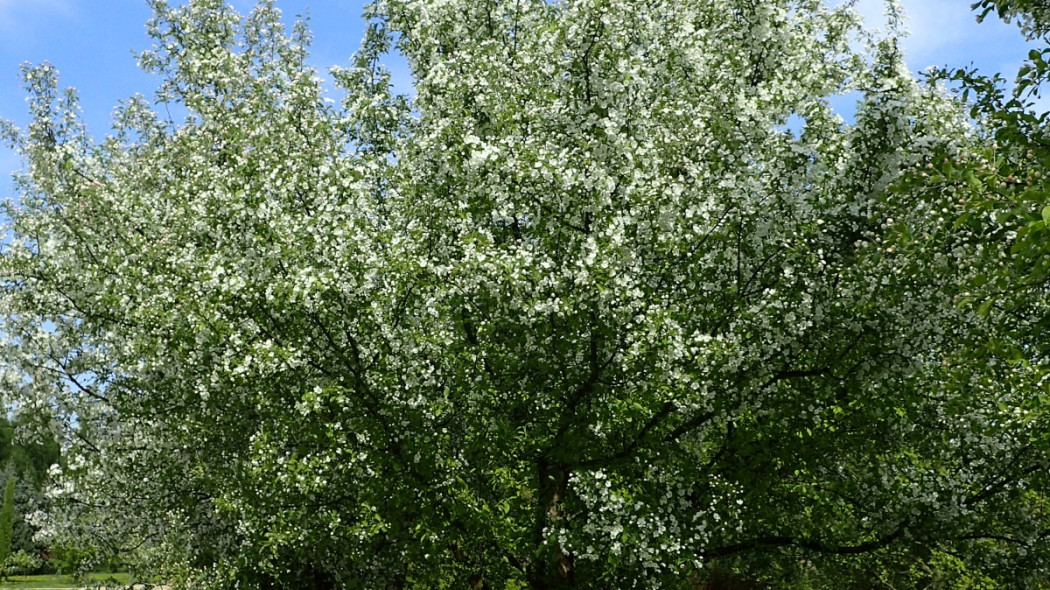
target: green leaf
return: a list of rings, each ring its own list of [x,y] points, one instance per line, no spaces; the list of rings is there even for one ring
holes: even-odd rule
[[[988,299],[981,303],[978,307],[977,312],[981,317],[986,317],[990,314],[991,308],[994,303],[994,299]]]
[[[957,230],[968,222],[972,218],[972,214],[969,211],[965,212],[957,218],[953,225],[953,229]]]

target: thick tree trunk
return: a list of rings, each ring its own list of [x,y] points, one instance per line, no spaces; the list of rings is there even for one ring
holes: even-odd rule
[[[563,503],[568,489],[568,483],[571,473],[567,465],[552,462],[542,458],[537,465],[537,480],[538,498],[534,537],[537,546],[542,545],[551,531],[564,527]],[[543,552],[530,568],[528,576],[530,587],[536,590],[555,590],[576,588],[575,571],[572,557],[566,554],[555,544],[550,550]],[[549,533],[544,534],[545,528]]]
[[[336,590],[337,587],[335,581],[327,571],[320,570],[315,568],[311,573],[311,585],[309,586],[311,590]]]

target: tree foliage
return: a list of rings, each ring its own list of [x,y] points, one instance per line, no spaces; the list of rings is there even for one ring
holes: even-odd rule
[[[907,74],[893,36],[865,34],[848,5],[830,9],[818,0],[684,2],[669,0],[385,0],[370,7],[368,34],[349,67],[330,70],[342,101],[330,101],[306,59],[309,36],[303,23],[286,32],[271,1],[242,18],[219,0],[194,0],[177,7],[153,0],[153,47],[140,62],[163,80],[154,100],[190,113],[178,123],[138,96],[117,108],[112,133],[96,143],[84,130],[73,91],[61,91],[49,63],[23,70],[33,123],[5,134],[26,158],[0,268],[5,395],[27,408],[50,409],[68,454],[47,516],[50,535],[108,553],[129,549],[168,581],[194,587],[529,588],[690,587],[721,571],[784,584],[921,586],[931,570],[1020,589],[1046,579],[1048,558],[1046,385],[999,313],[985,313],[966,298],[1000,263],[981,228],[961,222],[969,204],[947,182],[928,173],[971,158],[983,143],[956,101]],[[380,59],[396,46],[411,66],[416,97],[394,96]],[[830,97],[853,90],[862,94],[854,122],[846,123],[828,106]]]
[[[13,421],[5,415],[0,415],[0,481],[15,480],[14,501],[14,513],[11,540],[12,552],[23,552],[30,556],[40,556],[46,552],[46,542],[35,537],[41,528],[40,524],[31,521],[31,515],[45,508],[46,500],[43,489],[51,483],[48,475],[51,467],[61,462],[59,443],[52,434],[41,432],[40,423],[49,420],[49,413],[39,412],[23,412]]]
[[[4,489],[3,503],[0,507],[0,569],[4,564],[12,552],[12,543],[14,516],[14,502],[15,480],[13,477],[8,477]]]
[[[1048,113],[1037,109],[1036,102],[1042,85],[1050,78],[1049,49],[1032,49],[1019,69],[1012,89],[1007,91],[1001,75],[988,76],[971,69],[935,73],[935,77],[950,80],[966,100],[971,98],[970,115],[981,123],[984,139],[980,147],[945,169],[947,182],[963,177],[970,181],[964,197],[968,205],[966,218],[960,221],[974,227],[982,224],[991,244],[999,244],[999,265],[976,286],[983,305],[1007,311],[1016,318],[1013,323],[1026,333],[1024,347],[1032,359],[1045,360],[1048,350],[1040,333],[1050,325],[1044,302],[1050,267],[1050,249],[1047,244],[1050,215],[1050,183],[1046,178],[1050,157],[1050,136],[1047,132]],[[1050,14],[1043,2],[994,2],[987,0],[973,6],[986,14],[994,9],[1005,19],[1017,19],[1028,39],[1048,41]]]
[[[42,416],[34,416],[28,413],[22,413],[19,418],[13,421],[6,416],[0,414],[0,465],[3,469],[19,476],[38,486],[42,485],[46,480],[49,469],[60,461],[60,451],[58,442],[52,437],[34,437],[34,423]]]
[[[1034,38],[1046,35],[1050,30],[1050,5],[1044,0],[980,0],[972,4],[972,8],[978,12],[978,20],[982,21],[990,14],[994,13],[1005,21],[1016,20],[1026,35],[1030,38]]]

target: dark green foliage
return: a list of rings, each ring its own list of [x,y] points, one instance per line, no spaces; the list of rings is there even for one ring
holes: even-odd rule
[[[980,145],[961,153],[947,153],[930,164],[929,178],[920,180],[929,190],[954,192],[964,208],[953,224],[960,235],[967,233],[984,244],[986,272],[981,273],[959,305],[973,305],[982,316],[1001,312],[1007,319],[1001,327],[1007,328],[1009,337],[991,344],[993,353],[1017,363],[1046,364],[1050,350],[1044,331],[1050,327],[1050,312],[1044,302],[1050,280],[1050,177],[1050,114],[1037,107],[1036,101],[1050,76],[1050,49],[1032,49],[1018,70],[1014,87],[1010,91],[1003,74],[985,75],[973,68],[934,72],[933,81],[948,81],[970,106],[970,116],[979,123]],[[1050,2],[1043,0],[983,0],[972,5],[980,20],[993,13],[1005,20],[1017,20],[1028,40],[1045,40],[1050,32]]]
[[[13,477],[8,477],[5,489],[3,506],[0,510],[0,563],[5,562],[11,553],[14,516],[14,503],[15,481]]]
[[[31,482],[38,489],[46,479],[48,470],[52,465],[59,462],[60,450],[58,442],[52,437],[39,439],[21,440],[17,435],[18,429],[31,427],[36,417],[22,413],[12,420],[0,414],[0,469],[5,469]]]
[[[10,538],[10,553],[22,552],[34,556],[43,555],[47,549],[46,544],[34,538],[39,529],[28,521],[28,515],[45,507],[44,487],[47,480],[49,467],[60,462],[61,453],[58,442],[51,436],[22,437],[17,433],[21,429],[29,429],[37,431],[35,421],[40,417],[29,414],[21,414],[12,419],[0,414],[0,481],[14,481],[13,514]]]
[[[977,11],[979,21],[983,21],[986,17],[993,13],[1003,20],[1011,21],[1016,19],[1030,39],[1046,35],[1050,30],[1050,3],[1045,0],[980,0],[971,5],[973,9]]]

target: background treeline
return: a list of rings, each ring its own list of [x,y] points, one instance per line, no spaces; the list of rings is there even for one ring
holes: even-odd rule
[[[14,478],[14,514],[10,554],[24,561],[26,556],[34,558],[32,562],[36,571],[23,571],[19,573],[45,573],[61,569],[60,559],[46,542],[35,538],[39,530],[31,521],[30,514],[44,508],[47,500],[44,491],[50,467],[60,461],[60,444],[52,437],[21,437],[18,432],[20,426],[26,426],[33,417],[27,414],[12,419],[5,415],[0,415],[0,490],[5,489],[9,480]]]

